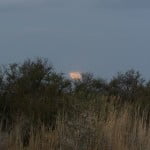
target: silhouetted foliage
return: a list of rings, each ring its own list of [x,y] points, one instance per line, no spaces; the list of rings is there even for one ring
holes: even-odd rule
[[[139,73],[133,70],[130,70],[124,73],[119,73],[109,82],[108,82],[101,78],[95,78],[93,74],[89,73],[82,73],[82,80],[71,80],[65,77],[63,73],[57,73],[54,69],[52,65],[47,62],[49,60],[38,58],[34,60],[29,59],[21,63],[14,63],[7,66],[1,66],[0,71],[0,119],[3,124],[4,130],[8,125],[12,125],[18,118],[23,116],[35,125],[40,121],[48,126],[54,127],[56,119],[58,113],[62,114],[65,109],[69,114],[73,113],[73,109],[77,107],[72,104],[76,99],[81,100],[100,99],[101,96],[108,96],[108,100],[110,103],[109,97],[114,96],[118,96],[121,102],[132,102],[136,105],[140,105],[141,111],[146,108],[147,117],[147,121],[149,124],[150,110],[150,82],[146,83]]]
[[[118,95],[127,100],[128,99],[132,100],[131,99],[135,98],[138,93],[138,92],[144,85],[143,86],[144,80],[141,76],[140,73],[133,70],[130,70],[124,73],[118,73],[118,75],[111,80],[109,84],[110,89],[110,93],[116,95]]]
[[[22,116],[27,116],[31,120],[34,122],[40,120],[47,124],[52,124],[54,121],[57,113],[59,100],[61,95],[64,93],[70,92],[71,86],[71,84],[69,80],[64,78],[63,74],[59,74],[55,72],[52,66],[53,65],[48,64],[48,61],[44,59],[37,58],[36,60],[31,61],[30,59],[26,60],[23,64],[17,64],[15,63],[8,66],[2,69],[1,68],[0,77],[0,116],[2,121],[3,119],[3,122],[11,121],[11,122],[15,121],[16,117]]]
[[[82,95],[86,97],[87,98],[89,97],[90,98],[94,97],[98,95],[103,94],[103,95],[107,93],[107,90],[108,86],[106,81],[100,78],[94,78],[93,74],[89,73],[83,73],[82,76],[82,80],[78,80],[74,82],[74,86],[75,86],[74,90],[76,94],[79,94],[81,96]]]

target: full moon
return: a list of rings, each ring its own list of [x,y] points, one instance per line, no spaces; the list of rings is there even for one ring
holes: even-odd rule
[[[76,80],[81,80],[82,78],[82,76],[80,72],[70,72],[69,75],[71,79]]]

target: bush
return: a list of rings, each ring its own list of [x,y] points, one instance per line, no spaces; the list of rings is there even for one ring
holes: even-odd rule
[[[145,112],[149,112],[150,102],[149,100],[150,96],[150,86],[149,82],[145,83],[139,72],[132,70],[130,70],[124,73],[119,73],[109,82],[107,82],[103,79],[99,78],[95,78],[92,74],[88,73],[82,74],[82,80],[72,81],[65,77],[63,73],[57,73],[51,64],[48,63],[48,60],[40,58],[33,60],[29,59],[20,64],[14,63],[7,66],[1,67],[0,72],[0,119],[3,124],[4,129],[8,126],[12,126],[15,121],[20,117],[24,116],[26,118],[35,125],[40,121],[45,124],[43,125],[54,127],[57,115],[66,112],[72,114],[74,109],[81,106],[73,105],[77,101],[82,101],[84,107],[86,108],[87,101],[99,99],[103,96],[108,96],[107,102],[111,103],[113,96],[118,96],[119,102],[117,101],[115,105],[120,109],[127,101],[127,103],[131,102],[132,104],[140,106],[141,110],[148,110]],[[149,113],[147,113],[147,118],[149,118]]]

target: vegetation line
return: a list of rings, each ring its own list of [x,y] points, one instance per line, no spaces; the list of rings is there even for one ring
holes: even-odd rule
[[[134,70],[130,70],[124,73],[119,73],[110,80],[109,82],[101,78],[96,78],[90,73],[83,73],[81,78],[77,80],[72,80],[64,76],[64,73],[57,73],[51,64],[50,65],[46,59],[38,58],[34,60],[29,59],[20,64],[14,63],[7,66],[1,66],[0,71],[0,120],[1,124],[0,149],[19,150],[30,150],[82,150],[150,150],[150,81],[145,81],[139,72]]]

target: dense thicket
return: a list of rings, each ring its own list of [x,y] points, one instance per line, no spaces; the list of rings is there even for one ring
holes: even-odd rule
[[[119,73],[115,76],[108,82],[101,78],[95,78],[92,74],[88,73],[82,74],[82,80],[77,80],[73,81],[65,77],[63,73],[57,73],[54,69],[52,65],[45,59],[38,58],[34,60],[29,59],[20,64],[15,63],[5,66],[1,66],[0,71],[0,119],[3,124],[4,128],[9,124],[13,124],[18,118],[23,117],[35,124],[40,121],[47,125],[54,125],[55,119],[58,113],[69,112],[73,111],[72,105],[68,105],[77,99],[83,101],[87,101],[91,99],[100,99],[101,96],[108,96],[108,100],[109,102],[109,97],[114,96],[118,97],[118,100],[121,105],[127,102],[139,107],[139,105],[141,110],[146,109],[147,115],[149,119],[150,113],[150,82],[147,82],[142,78],[140,73],[133,70],[130,70],[124,73]]]

